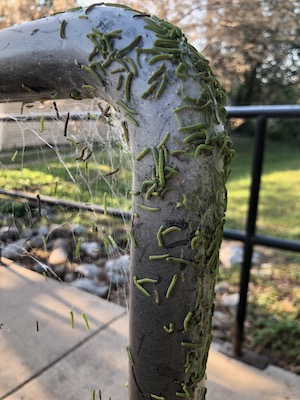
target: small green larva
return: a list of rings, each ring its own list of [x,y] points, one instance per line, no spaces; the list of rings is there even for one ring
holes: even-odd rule
[[[151,48],[143,48],[137,47],[136,50],[136,60],[139,67],[139,68],[143,68],[142,67],[140,60],[140,55],[142,54],[146,54],[157,55],[160,53],[156,50]]]
[[[201,123],[197,123],[192,125],[183,126],[178,128],[179,131],[182,132],[186,132],[200,130],[204,128],[206,128],[206,124],[202,122]]]
[[[31,88],[25,84],[23,84],[21,85],[23,89],[24,89],[30,93],[38,93],[37,91]]]
[[[17,152],[16,150],[11,159],[12,162],[14,162],[18,153],[18,149]]]
[[[163,146],[161,147],[164,153],[165,164],[167,164],[169,161],[169,151],[165,145],[161,145]]]
[[[136,47],[137,47],[142,38],[142,36],[140,35],[136,37],[129,45],[122,49],[118,51],[118,55],[124,56],[126,54]]]
[[[163,329],[168,333],[172,333],[174,332],[174,328],[175,328],[173,323],[170,323],[169,326],[163,326]]]
[[[143,149],[136,157],[135,159],[138,161],[142,159],[150,150],[150,148],[146,147],[148,148]]]
[[[202,239],[200,235],[198,235],[194,237],[191,242],[191,249],[194,250],[196,249],[197,243],[201,241],[201,239]]]
[[[65,39],[65,30],[67,23],[66,19],[65,21],[64,19],[61,23],[60,30],[60,37],[63,39]]]
[[[166,143],[168,140],[170,136],[170,132],[167,132],[161,141],[158,145],[157,148],[159,149],[163,147]]]
[[[172,226],[168,228],[167,228],[161,232],[161,235],[164,236],[172,232],[177,231],[175,232],[180,232],[182,231],[180,227],[176,226]]]
[[[158,168],[158,175],[161,188],[164,188],[165,186],[165,181],[166,183],[164,172],[165,159],[164,158],[164,152],[162,148],[160,149],[159,150]]]
[[[80,249],[82,242],[83,239],[81,238],[79,238],[76,245],[75,251],[75,255],[76,259],[79,259],[80,257]]]
[[[99,50],[97,46],[95,46],[94,49],[90,54],[88,58],[89,61],[91,62],[95,56],[99,54]]]
[[[170,175],[179,175],[180,173],[178,170],[168,166],[167,167],[166,165],[165,170],[171,174],[168,175],[172,176]]]
[[[157,400],[165,400],[165,397],[161,396],[157,396],[157,395],[152,394],[150,395],[152,399]]]
[[[157,98],[155,99],[159,99],[161,96],[166,87],[167,83],[167,75],[164,73],[162,76],[161,84],[157,92],[155,97]]]
[[[82,88],[90,91],[95,91],[97,90],[95,86],[88,84],[84,84],[83,83]]]
[[[158,84],[157,80],[156,82],[155,80],[146,91],[142,93],[141,98],[145,99],[146,98],[153,93]]]
[[[136,119],[132,117],[132,114],[126,113],[124,113],[124,115],[133,125],[138,126],[139,126],[139,124],[136,120]]]
[[[45,128],[44,121],[44,116],[41,116],[40,121],[40,132],[43,132]]]
[[[128,62],[132,69],[132,71],[135,77],[139,76],[138,75],[138,72],[137,67],[135,63],[132,58],[131,58],[127,56],[123,59],[127,62]]]
[[[184,383],[183,388],[183,392],[176,392],[176,396],[182,398],[190,398],[192,397],[189,391],[188,390],[187,386]]]
[[[176,285],[178,278],[178,274],[175,274],[173,277],[169,286],[166,293],[166,298],[168,299],[170,298],[173,291]]]
[[[116,74],[119,73],[126,72],[125,68],[121,67],[116,69],[115,69],[109,72],[112,74]]]
[[[165,226],[161,225],[157,232],[157,242],[159,247],[163,247],[164,245],[162,238],[162,232],[164,231],[164,227]]]
[[[149,256],[149,260],[160,260],[167,259],[170,255],[168,252],[167,254],[155,255],[153,255]]]
[[[141,278],[143,279],[138,279],[136,282],[141,285],[147,283],[155,284],[158,283],[158,280],[150,278]]]
[[[89,66],[85,65],[81,65],[81,69],[85,70],[85,71],[90,73],[92,75],[97,79],[100,80],[98,79],[102,79],[101,78],[93,68]]]
[[[125,347],[128,357],[129,361],[133,364],[134,364],[134,361],[130,347],[131,346],[126,346],[126,349]]]
[[[141,192],[144,192],[147,188],[150,185],[157,184],[159,182],[158,178],[153,178],[155,179],[144,180],[146,181],[142,182],[141,188]]]
[[[156,24],[154,21],[149,18],[144,18],[144,21],[147,22],[148,25],[145,25],[144,28],[147,29],[151,30],[159,34],[166,34],[168,31],[168,29],[164,27],[162,27]]]
[[[189,265],[190,263],[191,262],[182,258],[176,257],[169,257],[165,260],[170,261],[177,262],[182,264]]]
[[[181,342],[181,346],[187,349],[194,350],[200,349],[202,346],[202,344],[200,343],[195,343],[185,342]]]
[[[134,76],[134,74],[133,72],[129,72],[126,78],[125,89],[125,95],[126,101],[130,102],[130,93],[131,83]]]
[[[108,235],[108,238],[112,245],[115,250],[116,248],[117,250],[118,246],[115,241],[113,237],[111,236],[113,235]]]
[[[174,58],[174,55],[180,55],[182,50],[177,47],[170,48],[162,46],[155,46],[154,48],[160,51],[161,52],[166,52],[168,54],[172,55]]]
[[[102,63],[102,67],[105,68],[107,68],[113,61],[116,53],[115,51],[111,51],[108,56],[106,60]]]
[[[145,211],[153,212],[160,211],[160,207],[152,207],[144,205],[144,204],[139,203],[138,202],[137,207]]]
[[[199,157],[200,152],[204,150],[207,151],[212,152],[213,148],[213,146],[204,144],[199,144],[201,145],[198,145],[195,151],[194,155],[195,159],[198,155]]]
[[[116,90],[120,90],[122,87],[124,79],[124,75],[122,74],[120,74],[118,80],[117,87],[116,85]]]
[[[135,241],[133,229],[131,229],[129,235],[131,244],[135,247],[137,247],[136,241]]]
[[[172,60],[174,59],[174,55],[172,54],[159,54],[150,59],[148,63],[150,64],[148,65],[151,65],[155,63],[156,62],[163,60]]]
[[[190,321],[193,316],[193,312],[190,311],[186,316],[183,322],[184,330],[184,331],[188,331],[188,326]]]
[[[115,61],[115,62],[119,63],[125,70],[128,74],[130,71],[130,69],[126,62],[124,58],[118,58],[116,54]]]
[[[159,75],[163,74],[166,69],[166,66],[164,62],[151,76],[148,81],[148,84],[152,84],[150,83],[155,80]]]
[[[105,248],[107,254],[109,254],[109,250],[110,244],[107,238],[106,237],[102,237],[101,239],[104,244]]]
[[[152,296],[151,295],[142,285],[138,283],[138,280],[136,276],[134,276],[133,279],[133,281],[136,287],[144,294],[148,297]]]
[[[139,191],[131,191],[133,190],[129,191],[129,194],[135,196],[140,195],[141,192]]]
[[[125,103],[120,99],[116,101],[116,104],[123,108],[126,113],[133,115],[138,115],[138,114],[135,110],[131,108]]]
[[[182,72],[183,68],[184,70],[185,68],[182,62],[178,65],[178,66],[175,71],[176,76],[183,80],[187,79],[187,75]]]
[[[186,150],[182,150],[178,149],[179,150],[173,150],[169,153],[173,156],[177,156],[185,154],[189,154],[188,153]]]
[[[82,313],[82,317],[84,320],[86,327],[87,330],[90,331],[89,323],[87,318],[85,314],[86,313]]]
[[[116,38],[120,39],[122,36],[122,30],[114,30],[110,32],[106,35],[110,38]]]
[[[193,141],[206,138],[207,136],[203,130],[201,131],[195,132],[189,135],[183,139],[183,143],[189,143]]]
[[[154,183],[148,190],[146,193],[145,197],[148,201],[153,194],[154,196],[156,192],[155,192],[157,188],[157,183]]]
[[[178,40],[174,39],[167,38],[169,39],[159,39],[155,40],[153,44],[155,48],[156,47],[160,47],[171,48],[171,46],[175,46],[173,47],[178,48],[178,44],[179,44]]]
[[[91,68],[95,70],[97,69],[98,70],[100,74],[105,75],[106,75],[106,71],[105,70],[100,63],[95,61],[96,62],[92,62],[89,66]],[[101,75],[100,77],[102,78]]]

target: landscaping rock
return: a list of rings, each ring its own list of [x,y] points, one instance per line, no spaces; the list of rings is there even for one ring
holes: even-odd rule
[[[85,234],[87,230],[84,226],[79,224],[74,224],[76,225],[71,226],[71,232],[76,236],[81,236]]]
[[[115,259],[108,260],[105,264],[105,268],[106,276],[108,281],[112,286],[116,286],[123,285],[124,283],[128,281],[129,277],[130,269],[130,258],[128,255],[124,255],[120,257]]]
[[[101,253],[101,248],[98,242],[82,242],[80,246],[80,250],[83,254],[84,255],[88,256],[92,259],[96,259],[98,258],[100,253]]]
[[[244,249],[241,245],[229,244],[225,242],[223,242],[221,246],[220,253],[220,260],[224,267],[227,268],[231,268],[232,266],[241,264],[243,261]],[[258,252],[253,252],[252,259],[252,263],[255,264],[259,264],[261,256]]]
[[[76,280],[76,276],[75,272],[71,271],[66,273],[65,273],[64,277],[64,281],[68,283],[70,283]]]
[[[16,227],[12,226],[6,226],[1,228],[0,229],[0,241],[7,242],[15,241],[16,240],[20,238],[20,234],[18,229]]]
[[[44,249],[45,245],[45,238],[43,236],[37,235],[32,237],[31,237],[30,241],[31,245],[33,248]]]
[[[229,320],[228,313],[223,312],[219,311],[214,311],[212,322],[212,327],[215,329],[225,329],[231,325],[232,321]]]
[[[2,249],[2,257],[10,259],[15,261],[19,260],[24,256],[24,252],[28,250],[31,247],[29,241],[25,239],[19,239],[19,240],[13,243],[9,244]]]
[[[217,294],[221,293],[220,294],[227,292],[230,288],[230,284],[228,282],[222,281],[224,282],[220,282],[215,285],[215,293]]]
[[[65,238],[68,239],[72,237],[72,233],[71,230],[65,227],[59,226],[61,225],[56,226],[54,225],[50,231],[49,231],[47,239],[50,241],[56,240],[57,239],[61,239]]]
[[[84,263],[75,267],[75,272],[76,272],[84,276],[84,277],[92,279],[98,277],[100,274],[100,269],[97,265],[93,264]]]
[[[72,254],[73,248],[72,243],[70,240],[66,239],[58,239],[54,241],[53,245],[53,249],[50,254],[49,257],[49,264],[54,265],[58,265],[66,263]]]
[[[46,226],[41,226],[38,230],[38,234],[42,236],[47,236],[49,231],[48,227]]]
[[[80,278],[82,279],[78,279],[71,283],[71,287],[72,286],[82,290],[92,293],[98,296],[103,298],[107,297],[108,292],[110,287],[106,286],[100,286],[96,281],[86,278]]]
[[[223,295],[221,301],[222,305],[231,308],[236,307],[239,302],[239,293],[232,293],[234,294],[229,294]]]
[[[54,265],[58,265],[66,263],[68,259],[68,252],[63,248],[56,248],[50,253],[49,260],[49,264]]]
[[[35,263],[33,267],[32,267],[35,272],[42,273],[46,272],[44,267],[41,265],[43,264],[37,263],[36,264]]]

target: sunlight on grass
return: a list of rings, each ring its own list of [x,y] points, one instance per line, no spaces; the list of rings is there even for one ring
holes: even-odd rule
[[[260,233],[289,239],[300,240],[300,150],[299,145],[267,141],[264,169],[261,186],[257,225],[257,232]],[[241,230],[245,229],[246,216],[249,198],[251,159],[251,138],[237,138],[234,140],[236,152],[236,156],[232,164],[232,172],[227,185],[228,194],[227,227]]]
[[[30,152],[31,156],[26,159],[26,167],[20,170],[20,160],[13,165],[17,168],[1,169],[0,186],[5,189],[25,190],[35,194],[55,196],[65,199],[93,203],[101,205],[103,201],[103,194],[107,191],[107,201],[109,206],[128,210],[131,206],[131,199],[128,193],[131,186],[131,173],[128,160],[126,164],[117,149],[112,147],[108,150],[103,147],[96,149],[88,163],[77,160],[70,148],[65,147],[59,150],[64,166],[59,160],[53,149],[39,149],[35,157],[32,148]],[[296,240],[300,240],[300,145],[295,143],[267,141],[263,176],[262,181],[257,226],[258,233]],[[244,230],[246,221],[249,193],[253,138],[232,137],[236,153],[232,166],[232,172],[227,185],[228,189],[228,206],[226,227],[235,229]],[[0,153],[0,161],[7,160],[11,161],[14,151]],[[118,172],[109,177],[109,174],[114,170]]]

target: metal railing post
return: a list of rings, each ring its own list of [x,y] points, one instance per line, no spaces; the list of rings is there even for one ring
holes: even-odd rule
[[[226,97],[206,61],[187,41],[178,28],[154,17],[150,17],[124,6],[99,3],[89,7],[24,24],[18,28],[6,29],[0,32],[0,101],[38,101],[45,98],[72,98],[76,100],[95,97],[109,103],[124,146],[129,147],[132,158],[132,208],[129,343],[127,350],[129,361],[129,385],[128,392],[130,400],[190,398],[205,400],[205,369],[211,338],[211,323],[220,244],[222,240],[226,199],[225,179],[233,152],[230,141],[224,128]]]
[[[240,294],[239,303],[237,309],[235,331],[233,341],[233,351],[235,356],[240,357],[242,354],[242,346],[244,335],[244,324],[246,316],[247,300],[248,288],[252,261],[253,247],[253,238],[255,234],[258,208],[260,186],[264,155],[266,127],[267,120],[265,116],[259,116],[257,119],[252,163],[251,184],[248,212],[246,226],[246,235],[244,245],[244,254],[240,282]]]

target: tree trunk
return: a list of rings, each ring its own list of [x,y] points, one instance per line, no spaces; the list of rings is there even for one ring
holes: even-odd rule
[[[49,98],[71,98],[79,99],[94,96],[107,101],[115,111],[115,120],[124,138],[129,141],[133,162],[133,180],[130,309],[130,342],[127,348],[130,362],[129,400],[191,398],[204,400],[206,390],[204,386],[206,362],[211,339],[211,324],[219,249],[222,238],[226,200],[225,182],[228,175],[228,165],[232,155],[231,145],[224,128],[224,110],[225,96],[207,61],[188,43],[179,29],[157,18],[145,16],[123,6],[99,5],[16,26],[0,31],[0,83],[1,101],[31,101]]]

